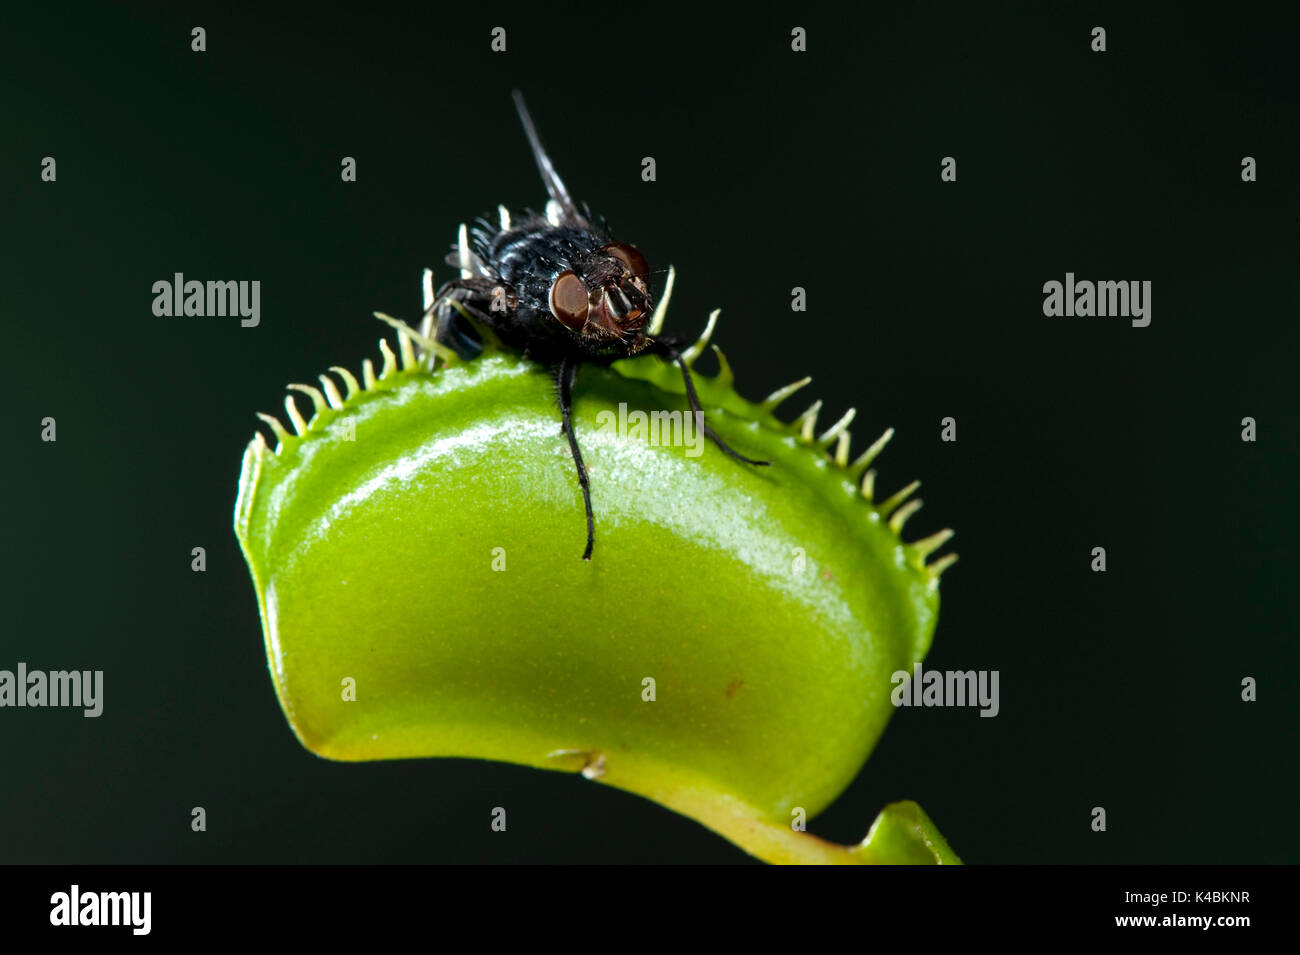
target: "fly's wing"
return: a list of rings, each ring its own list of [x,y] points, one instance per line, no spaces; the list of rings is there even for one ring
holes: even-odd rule
[[[590,228],[588,220],[573,201],[566,187],[556,171],[540,140],[538,133],[519,90],[513,90],[512,95],[523,127],[549,196],[546,209],[546,219],[552,226],[572,225],[584,228]]]

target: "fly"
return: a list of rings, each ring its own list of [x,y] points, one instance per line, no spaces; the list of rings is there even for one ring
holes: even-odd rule
[[[649,265],[635,246],[613,239],[606,222],[575,204],[547,154],[519,90],[512,96],[549,197],[542,217],[530,211],[516,221],[503,205],[497,226],[481,218],[472,230],[462,226],[449,263],[460,268],[460,277],[441,286],[423,317],[422,333],[469,359],[483,350],[475,325],[488,330],[502,345],[550,368],[555,379],[563,426],[582,489],[586,515],[586,545],[582,557],[590,561],[594,545],[594,522],[589,479],[572,422],[572,394],[579,367],[585,363],[604,365],[639,354],[654,355],[679,367],[692,413],[704,420],[680,338],[646,332],[653,310]],[[748,459],[731,448],[705,423],[703,432],[724,452],[742,463],[765,466],[771,462]]]

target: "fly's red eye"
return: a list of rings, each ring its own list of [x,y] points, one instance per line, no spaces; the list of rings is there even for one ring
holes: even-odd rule
[[[634,247],[624,243],[613,243],[604,247],[602,251],[616,258],[627,266],[634,275],[644,278],[649,275],[649,268],[644,256]]]
[[[567,271],[560,274],[552,284],[549,296],[549,303],[552,314],[569,329],[580,330],[586,323],[588,312],[588,293],[584,284],[573,271]]]

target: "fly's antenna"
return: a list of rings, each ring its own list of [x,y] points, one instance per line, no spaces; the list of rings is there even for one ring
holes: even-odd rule
[[[512,93],[516,108],[550,199],[547,205],[547,219],[554,225],[560,225],[561,221],[586,222],[578,210],[562,180],[559,176],[542,144],[537,130],[520,91],[516,89]]]

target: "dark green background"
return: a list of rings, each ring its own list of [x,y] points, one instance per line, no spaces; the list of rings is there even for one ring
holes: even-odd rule
[[[741,861],[748,857],[687,819],[578,777],[461,760],[332,765],[299,748],[278,708],[267,671],[253,590],[230,527],[236,475],[258,411],[281,409],[285,385],[376,353],[375,308],[414,319],[423,265],[439,272],[458,223],[505,204],[540,206],[543,194],[507,94],[522,86],[566,182],[658,265],[679,269],[669,327],[692,332],[720,305],[719,338],[750,398],[809,373],[832,415],[855,404],[859,442],[895,425],[877,485],[888,492],[920,476],[926,507],[908,528],[915,537],[952,525],[962,560],[946,578],[931,668],[1001,670],[1001,715],[981,720],[973,709],[900,710],[858,780],[811,828],[833,840],[856,841],[886,801],[916,798],[968,862],[1297,862],[1296,814],[1296,385],[1300,152],[1294,27],[1243,7],[1136,12],[1123,6],[878,7],[826,16],[800,5],[730,14],[635,5],[428,5],[424,15],[366,5],[285,16],[64,6],[0,26],[4,143],[0,158],[0,310],[5,324],[2,667],[104,669],[105,712],[97,721],[66,710],[0,710],[0,862]],[[1153,281],[1153,324],[1043,318],[1041,285],[1065,274]],[[151,284],[179,270],[194,278],[262,281],[262,323],[153,317]],[[809,28],[809,53],[788,51],[793,24]],[[939,182],[939,158],[957,156],[959,182]],[[489,831],[489,809],[508,807],[508,834]],[[494,25],[507,27],[509,53],[488,52]],[[1108,28],[1109,52],[1089,52],[1092,26]],[[959,442],[939,442],[940,418],[959,420]],[[358,158],[359,182],[339,182],[343,155]],[[808,288],[809,312],[789,312],[793,285]],[[1240,182],[1241,156],[1257,157],[1259,182]],[[1257,677],[1260,701],[1240,703],[1239,681]],[[1238,439],[1244,415],[1259,420],[1258,444]],[[1095,545],[1108,548],[1109,573],[1088,570]],[[208,52],[190,52],[191,26],[207,27]],[[189,809],[207,808],[209,831],[191,833]],[[189,571],[194,545],[208,548],[207,574]],[[1089,811],[1106,806],[1110,830],[1092,833]],[[57,444],[38,440],[45,415],[58,419]],[[657,158],[658,182],[639,180],[643,155]],[[57,184],[38,178],[45,155],[58,159]]]

